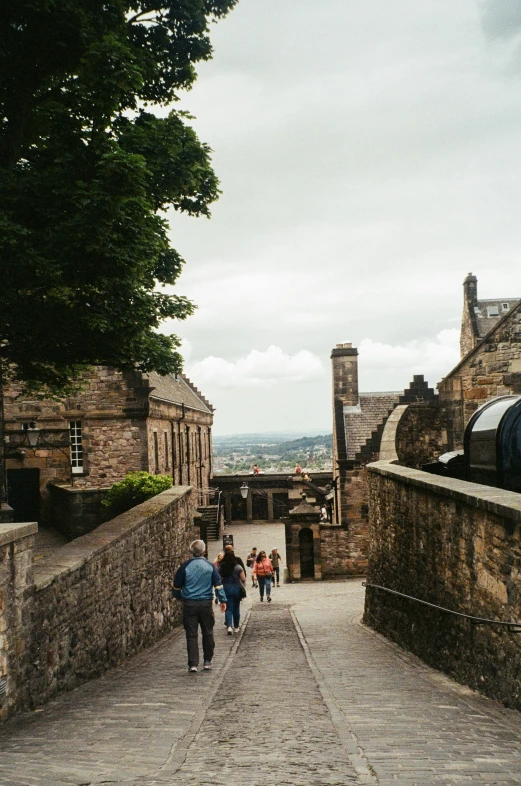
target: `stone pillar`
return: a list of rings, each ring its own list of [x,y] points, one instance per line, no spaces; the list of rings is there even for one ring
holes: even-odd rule
[[[268,517],[269,522],[274,521],[274,512],[273,495],[273,491],[268,489],[267,494]]]
[[[349,343],[339,344],[331,352],[332,367],[333,411],[333,477],[337,479],[337,490],[335,497],[334,523],[341,524],[344,518],[341,512],[342,507],[343,469],[343,462],[347,462],[347,452],[344,411],[344,407],[357,407],[359,403],[358,378],[358,350]]]
[[[247,521],[252,523],[253,519],[253,492],[250,488],[250,494],[249,492],[246,500],[247,506]]]
[[[313,574],[315,579],[322,579],[320,543],[319,509],[314,507],[307,502],[306,496],[303,492],[301,503],[289,512],[289,518],[285,523],[287,538],[287,544],[286,555],[290,581],[300,581],[301,577],[300,543],[299,534],[302,528],[309,528],[313,533]]]
[[[23,705],[23,692],[29,687],[23,682],[29,654],[31,631],[31,607],[33,595],[28,590],[33,583],[33,567],[32,563],[34,536],[38,529],[37,523],[25,523],[21,524],[6,524],[0,528],[0,720],[3,720],[14,711]]]
[[[479,333],[476,310],[478,306],[477,285],[477,277],[471,273],[469,273],[463,283],[464,297],[460,338],[460,353],[462,358],[475,347],[479,339]]]

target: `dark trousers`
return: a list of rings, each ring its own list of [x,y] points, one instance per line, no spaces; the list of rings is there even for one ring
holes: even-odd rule
[[[203,655],[205,661],[212,661],[215,645],[213,631],[215,621],[212,600],[193,601],[185,600],[183,604],[183,623],[186,634],[188,658],[188,667],[198,666],[199,662],[198,629],[200,624],[202,633]]]
[[[273,583],[275,586],[275,578],[276,580],[276,584],[279,585],[280,581],[280,568],[278,567],[274,567],[274,572]]]

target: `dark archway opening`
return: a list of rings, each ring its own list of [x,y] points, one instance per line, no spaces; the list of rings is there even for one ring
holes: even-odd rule
[[[314,578],[314,558],[313,531],[308,528],[302,528],[299,533],[300,566],[302,579],[309,578]]]

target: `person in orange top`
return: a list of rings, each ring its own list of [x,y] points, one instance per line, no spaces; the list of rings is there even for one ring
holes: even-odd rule
[[[297,463],[295,469],[295,474],[300,475],[302,474],[302,470],[299,464],[300,463]]]
[[[253,572],[258,582],[261,602],[264,600],[264,593],[266,590],[267,602],[271,602],[271,583],[273,570],[271,561],[268,559],[265,551],[260,551],[256,558],[253,569]]]

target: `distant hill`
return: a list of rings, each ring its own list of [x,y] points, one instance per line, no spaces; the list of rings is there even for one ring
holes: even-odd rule
[[[311,470],[329,470],[332,465],[332,434],[306,435],[277,432],[272,433],[228,435],[213,437],[213,447],[215,473],[249,472],[256,463],[263,472],[274,472],[292,470],[297,462]]]

